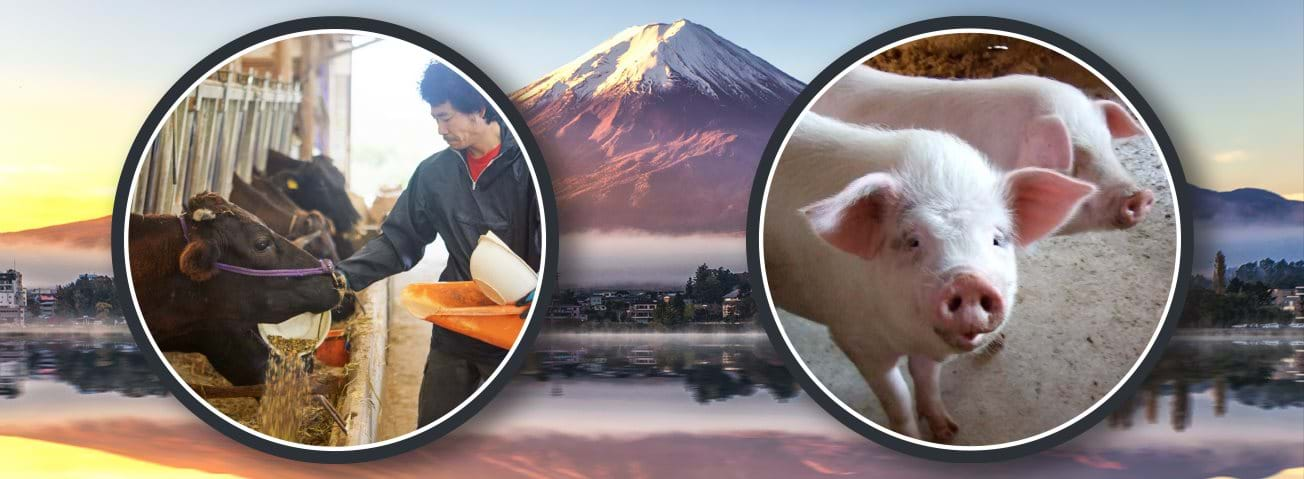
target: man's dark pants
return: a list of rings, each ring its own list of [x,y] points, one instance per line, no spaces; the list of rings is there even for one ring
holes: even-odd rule
[[[434,422],[464,402],[493,372],[498,366],[499,362],[478,361],[447,354],[438,345],[432,344],[426,363],[418,401],[418,427]]]

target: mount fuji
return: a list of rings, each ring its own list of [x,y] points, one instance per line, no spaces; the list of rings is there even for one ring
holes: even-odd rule
[[[760,58],[699,24],[683,20],[629,27],[584,54],[512,94],[543,151],[554,182],[562,232],[633,230],[664,234],[737,233],[744,230],[750,190],[760,156],[778,120],[805,85]]]

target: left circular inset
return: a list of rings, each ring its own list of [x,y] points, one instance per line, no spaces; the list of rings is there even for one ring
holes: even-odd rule
[[[318,463],[342,463],[372,460],[404,452],[443,436],[477,413],[519,370],[539,327],[536,312],[546,310],[555,280],[556,211],[549,178],[536,143],[506,95],[468,60],[427,35],[390,23],[354,17],[312,17],[272,25],[240,37],[202,59],[166,92],[137,134],[119,180],[112,224],[112,250],[118,293],[133,336],[164,383],[184,405],[211,426],[247,446],[282,457]],[[386,348],[388,337],[429,333],[432,353]],[[385,374],[422,379],[383,390]],[[380,426],[381,411],[408,424]]]

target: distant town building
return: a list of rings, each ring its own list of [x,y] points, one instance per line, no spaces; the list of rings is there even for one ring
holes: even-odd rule
[[[576,320],[583,321],[587,319],[587,315],[584,314],[582,306],[578,305],[554,305],[549,308],[545,317],[550,320]]]
[[[22,274],[14,269],[10,269],[0,275],[0,323],[12,323],[21,324],[25,321],[27,301],[27,296],[22,284]]]
[[[40,294],[37,298],[37,302],[39,305],[39,317],[43,319],[47,319],[54,316],[57,304],[57,297],[53,294]]]
[[[1292,289],[1272,289],[1270,292],[1273,305],[1285,311],[1296,313],[1296,317],[1304,315],[1304,298],[1304,286],[1298,286]]]
[[[1269,291],[1273,305],[1279,307],[1283,306],[1287,297],[1293,295],[1294,293],[1293,289],[1288,289],[1276,288]]]
[[[735,288],[725,295],[722,300],[721,309],[722,318],[723,317],[727,318],[741,316],[739,306],[741,302],[741,291]]]
[[[656,307],[656,303],[638,303],[630,306],[627,311],[627,316],[630,320],[640,322],[650,322],[653,317],[653,313]]]

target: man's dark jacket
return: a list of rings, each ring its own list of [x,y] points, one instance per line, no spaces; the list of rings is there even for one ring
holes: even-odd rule
[[[463,152],[449,148],[436,153],[420,164],[381,227],[381,233],[351,257],[341,262],[337,267],[347,278],[350,289],[359,290],[376,281],[410,269],[422,259],[426,246],[438,237],[443,237],[449,253],[447,265],[438,281],[470,281],[469,258],[481,235],[491,230],[532,267],[539,271],[541,231],[534,185],[526,160],[511,134],[503,127],[500,152],[482,172],[476,181],[472,182]],[[430,345],[451,354],[479,361],[500,361],[505,354],[504,350],[435,325]]]

